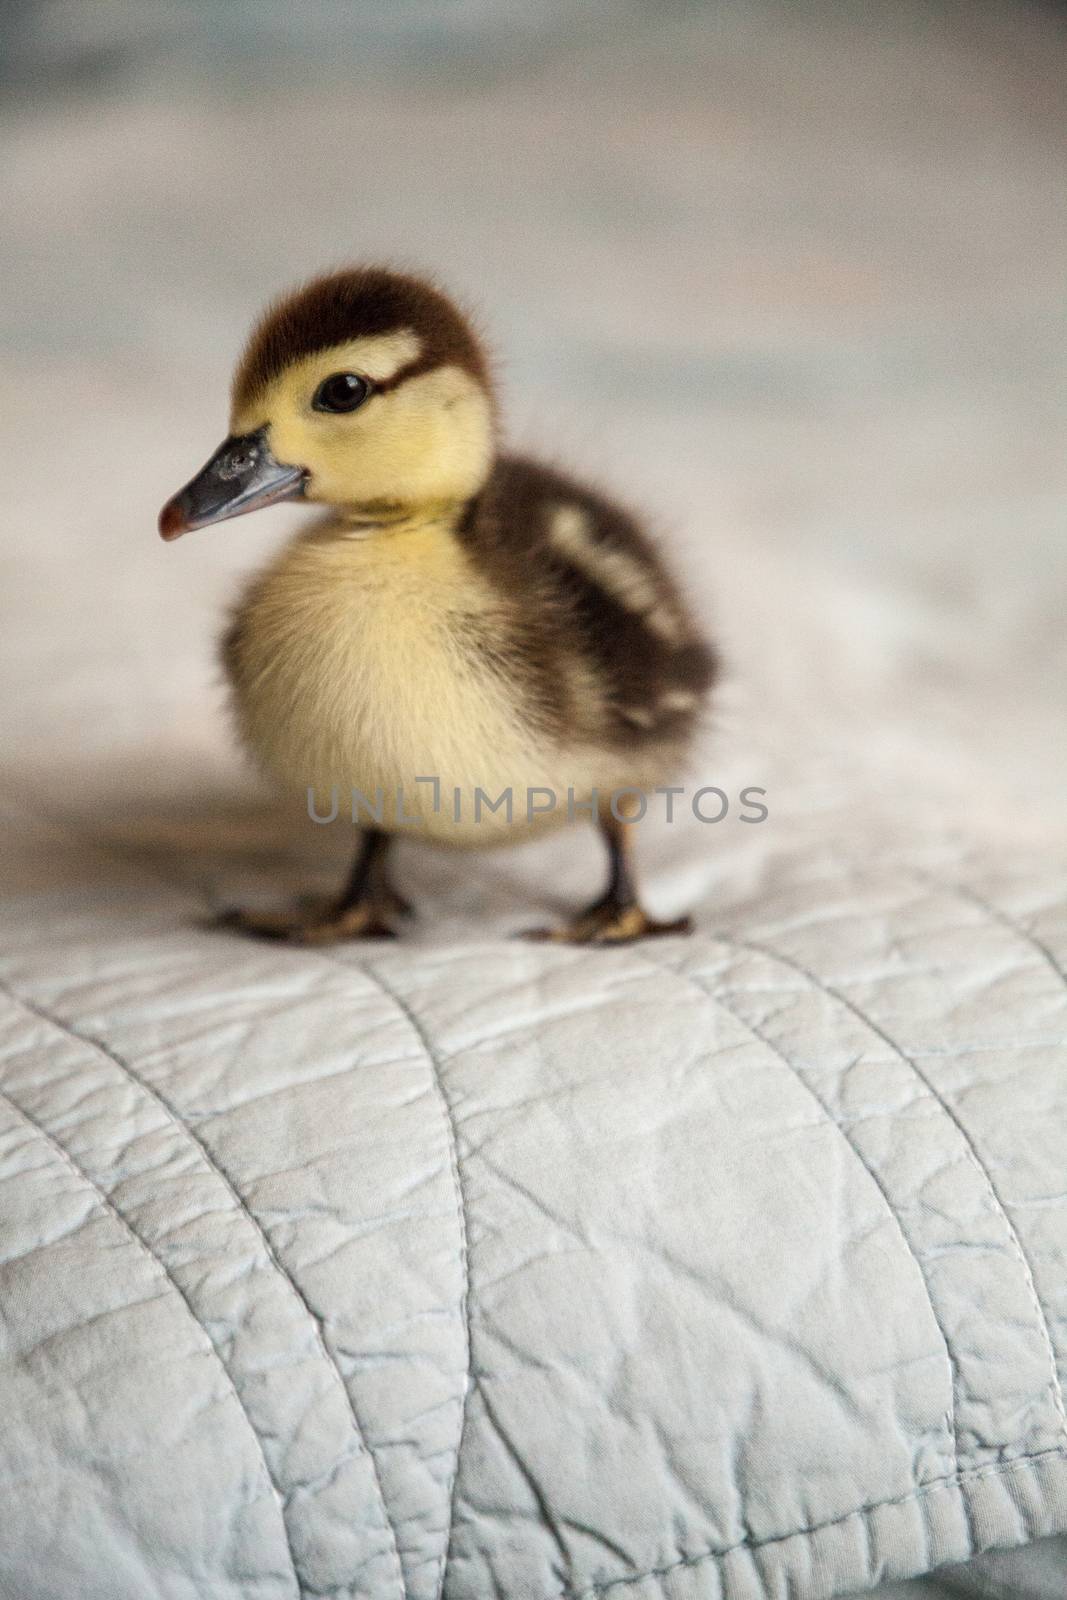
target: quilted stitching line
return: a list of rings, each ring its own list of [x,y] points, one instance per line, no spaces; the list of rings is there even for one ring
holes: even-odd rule
[[[458,1145],[457,1119],[454,1106],[446,1088],[444,1067],[420,1019],[399,993],[368,963],[363,963],[360,969],[368,974],[406,1020],[424,1052],[443,1113],[447,1137],[458,1228],[461,1277],[460,1316],[466,1343],[465,1370],[461,1401],[460,1423],[454,1461],[448,1488],[448,1532],[440,1562],[436,1585],[437,1600],[443,1596],[447,1568],[452,1549],[455,1520],[455,1507],[460,1459],[467,1428],[469,1395],[472,1385],[472,1351],[470,1305],[469,1237],[468,1216]]]
[[[910,874],[916,879],[928,885],[945,890],[971,902],[986,913],[991,919],[1016,934],[1028,944],[1067,988],[1067,973],[1051,949],[1033,930],[987,899],[971,886],[939,879],[933,875],[913,868]]]
[[[824,1125],[835,1127],[878,1191],[905,1247],[919,1272],[931,1313],[942,1339],[948,1367],[951,1396],[951,1438],[955,1468],[959,1472],[958,1422],[958,1399],[959,1377],[958,1366],[944,1327],[938,1315],[927,1274],[920,1257],[909,1240],[884,1184],[859,1147],[833,1115],[828,1104],[774,1040],[738,1013],[724,995],[713,992],[696,974],[667,969],[690,982],[737,1021],[784,1064],[824,1114]],[[659,965],[649,960],[649,965]]]
[[[57,1153],[81,1183],[89,1187],[99,1198],[106,1211],[114,1217],[146,1257],[158,1267],[204,1338],[206,1346],[213,1354],[256,1442],[267,1479],[278,1508],[287,1551],[298,1600],[306,1593],[299,1574],[288,1527],[285,1499],[271,1472],[262,1437],[255,1426],[222,1355],[187,1295],[164,1261],[151,1247],[110,1196],[77,1162],[68,1150],[35,1118],[18,1103],[7,1090],[0,1088],[0,1096],[31,1129]]]
[[[0,991],[29,1014],[49,1024],[76,1043],[89,1048],[120,1070],[131,1083],[160,1107],[173,1127],[199,1150],[209,1168],[217,1175],[240,1210],[249,1220],[272,1266],[304,1311],[313,1329],[316,1344],[343,1397],[352,1420],[358,1445],[370,1463],[382,1512],[382,1527],[387,1530],[401,1594],[405,1592],[396,1534],[388,1514],[374,1456],[367,1443],[351,1393],[335,1357],[327,1346],[323,1323],[291,1273],[285,1268],[268,1235],[228,1172],[220,1163],[193,1127],[184,1123],[167,1097],[144,1079],[104,1041],[80,1031],[40,1005],[17,994],[6,981],[0,980]]]
[[[907,1505],[985,1478],[997,1476],[1008,1478],[1035,1462],[1054,1458],[1067,1462],[1067,1451],[1058,1446],[1014,1458],[1011,1462],[966,1469],[943,1479],[933,1480],[908,1494],[862,1505],[837,1517],[758,1540],[745,1539],[639,1573],[584,1586],[580,1589],[567,1588],[551,1592],[543,1600],[588,1600],[617,1588],[632,1587],[653,1578],[664,1578],[678,1570],[721,1559],[739,1550],[759,1551],[798,1537],[808,1537],[886,1508]]]
[[[826,983],[794,959],[778,951],[751,941],[731,939],[731,943],[779,961],[799,973],[831,999],[844,1006],[879,1038],[908,1066],[937,1102],[962,1139],[965,1153],[978,1173],[1006,1227],[1010,1246],[1023,1271],[1024,1279],[1046,1350],[1050,1369],[1049,1390],[1064,1433],[1067,1439],[1067,1418],[1049,1322],[1038,1296],[1031,1263],[989,1171],[981,1161],[968,1132],[949,1102],[940,1094],[933,1081],[893,1038],[859,1006],[839,990]]]

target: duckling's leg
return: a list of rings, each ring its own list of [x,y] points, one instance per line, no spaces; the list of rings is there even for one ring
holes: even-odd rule
[[[692,930],[692,918],[684,917],[668,922],[655,921],[639,904],[632,859],[632,821],[623,821],[616,817],[609,808],[602,806],[599,812],[599,826],[609,851],[609,882],[605,893],[572,921],[560,927],[533,930],[527,937],[537,940],[586,944],[612,944],[632,942],[647,937],[671,934],[689,934]]]
[[[326,944],[357,938],[392,938],[396,933],[389,920],[391,915],[409,912],[411,908],[391,886],[387,872],[387,856],[392,841],[389,835],[377,829],[368,829],[361,840],[346,885],[338,897],[314,911],[275,912],[251,910],[234,910],[220,915],[219,925],[239,930],[261,938],[313,945]]]

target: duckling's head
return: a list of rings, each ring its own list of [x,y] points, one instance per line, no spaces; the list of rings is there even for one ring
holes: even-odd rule
[[[165,539],[285,499],[303,498],[335,507],[359,521],[390,520],[467,500],[482,488],[493,455],[494,405],[486,358],[468,322],[446,296],[417,278],[384,269],[361,268],[322,276],[272,306],[254,329],[234,376],[230,436],[196,477],[162,508],[159,531]]]

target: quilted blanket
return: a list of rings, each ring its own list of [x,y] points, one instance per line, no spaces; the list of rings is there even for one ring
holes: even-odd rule
[[[338,954],[264,951],[193,927],[196,894],[5,805],[9,846],[34,880],[6,898],[0,1109],[3,1259],[0,1593],[13,1600],[269,1597],[673,1597],[823,1596],[1067,1528],[1065,1085],[1067,986],[1053,940],[1067,931],[1050,892],[994,900],[943,872],[838,872],[767,893],[695,939],[618,952],[548,950],[494,937]]]
[[[139,85],[79,77],[76,95],[24,95],[2,112],[4,527],[0,589],[0,1598],[45,1600],[831,1600],[1067,1531],[1067,886],[1063,504],[1064,39],[1051,11],[962,6],[920,27],[918,11],[751,5],[615,7],[612,27],[537,33],[553,7],[522,7],[528,49],[438,59],[410,77],[388,52],[386,7],[356,49],[345,29],[318,70],[183,81],[177,34]],[[687,782],[767,791],[765,822],[648,819],[639,850],[654,912],[695,911],[697,933],[624,951],[534,946],[510,937],[595,893],[603,866],[587,829],[482,858],[402,845],[398,881],[421,915],[403,941],[315,952],[255,945],[204,925],[220,906],[329,888],[343,870],[352,830],[283,813],[238,764],[214,664],[214,640],[235,587],[292,524],[274,512],[163,548],[152,531],[159,502],[222,435],[227,371],[251,309],[291,279],[354,253],[396,254],[441,270],[499,337],[521,443],[543,443],[659,514],[664,542],[724,651],[730,674]],[[106,62],[105,7],[83,6],[85,49]],[[264,174],[298,205],[256,210],[247,176]]]

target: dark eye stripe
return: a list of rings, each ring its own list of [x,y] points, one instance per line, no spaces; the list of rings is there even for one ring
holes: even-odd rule
[[[330,375],[319,385],[312,399],[312,408],[322,412],[340,414],[352,412],[365,402],[372,392],[372,387],[365,378],[350,372],[341,372]]]

